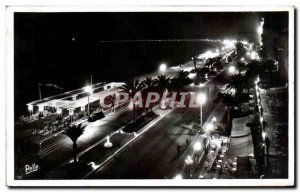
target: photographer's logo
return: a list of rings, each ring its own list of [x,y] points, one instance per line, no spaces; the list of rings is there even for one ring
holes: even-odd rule
[[[37,164],[34,163],[30,165],[25,165],[25,173],[26,175],[36,171],[38,171],[39,167]]]

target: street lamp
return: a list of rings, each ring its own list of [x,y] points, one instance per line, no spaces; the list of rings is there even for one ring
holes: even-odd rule
[[[217,120],[215,116],[212,118],[212,122],[215,123],[216,123]]]
[[[206,95],[202,93],[200,93],[199,95],[198,93],[197,100],[200,105],[200,122],[201,128],[203,123],[202,114],[202,107],[203,105],[206,101]]]
[[[162,63],[159,68],[159,71],[163,73],[166,71],[167,67],[168,66],[164,63]]]
[[[233,66],[229,66],[228,70],[230,74],[231,73],[234,73],[235,71],[235,67]]]
[[[184,179],[181,177],[183,176],[179,174],[175,176],[174,179]]]
[[[260,117],[260,121],[262,124],[264,120],[263,117]]]
[[[266,132],[262,132],[262,137],[264,142],[266,137]]]
[[[191,176],[191,167],[190,166],[193,162],[193,158],[192,160],[191,156],[187,156],[186,160],[185,158],[185,162],[189,167],[189,179]]]
[[[194,151],[200,151],[202,147],[201,148],[201,143],[200,142],[196,142],[193,147]]]
[[[213,130],[213,124],[212,123],[208,123],[206,126],[206,133],[208,133],[208,132]]]
[[[92,89],[92,87],[90,86],[86,86],[84,89],[87,94],[88,92],[88,118],[90,114],[90,108],[89,97],[91,93]]]

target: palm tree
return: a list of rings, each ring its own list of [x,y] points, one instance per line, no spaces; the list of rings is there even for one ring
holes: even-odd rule
[[[226,87],[226,89],[234,89],[236,90],[236,94],[239,94],[243,92],[243,89],[245,89],[245,85],[244,76],[240,74],[236,74],[231,76],[230,75],[228,83]]]
[[[157,82],[156,79],[152,79],[151,77],[146,77],[142,82],[142,83],[146,89],[150,89],[154,87],[155,87]]]
[[[179,70],[176,78],[174,79],[173,79],[172,83],[172,87],[182,88],[184,86],[190,83],[191,83],[191,79],[188,77],[189,73],[189,72],[181,70]]]
[[[80,136],[84,133],[84,129],[86,128],[82,127],[81,128],[81,124],[77,126],[72,126],[66,125],[66,127],[64,129],[63,135],[64,134],[70,138],[72,140],[73,144],[73,153],[74,163],[78,162],[77,161],[77,141]]]
[[[159,89],[159,90],[163,92],[164,91],[170,87],[170,79],[171,81],[170,77],[169,77],[165,75],[159,75],[157,78],[157,86]]]
[[[136,94],[137,93],[142,90],[144,86],[143,83],[142,83],[138,80],[130,80],[124,84],[121,88],[121,90],[129,94],[129,95],[132,101],[133,98]],[[133,103],[133,119],[135,123],[136,120],[136,114],[135,103]]]
[[[144,88],[142,93],[143,99],[145,102],[147,97],[147,96],[150,91],[154,91],[153,90],[157,84],[157,79],[154,79],[150,77],[146,77],[141,83],[142,83]],[[152,107],[150,107],[151,112],[152,111]]]

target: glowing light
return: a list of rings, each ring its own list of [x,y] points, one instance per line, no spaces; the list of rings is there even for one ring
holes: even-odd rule
[[[85,106],[81,106],[81,111],[84,111],[85,110]]]
[[[242,41],[243,46],[244,45],[248,45],[249,44],[248,41],[244,41],[246,40]]]
[[[206,126],[206,132],[211,131],[212,131],[214,127],[212,123],[208,123]]]
[[[230,40],[227,39],[223,40],[223,42],[224,46],[225,44],[225,48],[233,48],[235,45],[236,41],[234,40]]]
[[[182,175],[179,174],[175,176],[174,179],[183,179]]]
[[[205,94],[201,93],[197,95],[197,102],[201,104],[202,105],[206,102],[206,98],[207,99]]]
[[[260,45],[262,46],[263,45],[261,36],[263,33],[264,18],[262,18],[262,22],[261,20],[259,27],[257,28],[257,32],[259,36],[260,40]]]
[[[212,119],[212,121],[213,123],[217,121],[216,117],[214,116]]]
[[[222,47],[221,49],[224,50],[226,48]]]
[[[70,116],[74,115],[74,111],[73,110],[69,110],[69,114]]]
[[[98,168],[98,166],[94,163],[96,162],[92,162],[89,164],[93,169],[94,170]]]
[[[206,59],[215,57],[219,55],[219,53],[214,53],[210,50],[208,50],[208,51],[204,53],[199,55],[198,58],[199,59]]]
[[[235,71],[235,67],[233,66],[229,66],[228,70],[230,74],[231,73],[234,73]]]
[[[241,61],[243,62],[245,60],[242,56]]]
[[[44,110],[44,106],[39,106],[39,110],[38,108],[39,112],[43,112]]]
[[[200,151],[202,147],[201,148],[201,143],[200,142],[196,142],[193,147],[195,151]]]
[[[62,114],[62,109],[58,108],[57,110],[57,114]]]
[[[28,104],[30,105],[28,105],[28,110],[31,111],[33,111],[33,105]]]
[[[105,141],[104,147],[108,148],[112,147],[112,143],[110,141],[110,136],[107,136],[106,139],[106,143]]]
[[[254,59],[258,56],[257,55],[255,51],[252,51],[250,57],[252,58],[250,59]]]
[[[90,86],[86,86],[84,89],[84,90],[86,93],[90,93],[90,95],[92,91],[92,87]]]
[[[200,83],[199,86],[200,87],[204,87],[206,85],[204,83]]]
[[[266,132],[262,132],[262,137],[265,142],[266,135]]]
[[[163,63],[162,63],[159,68],[160,73],[161,72],[165,72],[167,68],[167,65]]]
[[[193,163],[192,157],[191,159],[191,156],[187,156],[186,160],[185,158],[185,162],[188,166],[189,165]]]
[[[191,73],[187,76],[191,79],[193,78],[196,77],[196,73]]]
[[[263,117],[260,117],[260,121],[262,124],[264,120]]]

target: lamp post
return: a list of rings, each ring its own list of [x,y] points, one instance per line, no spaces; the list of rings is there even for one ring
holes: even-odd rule
[[[197,100],[200,105],[200,124],[201,128],[203,124],[203,118],[202,107],[204,103],[205,105],[206,99],[206,95],[202,93],[200,93],[199,95],[198,93]]]
[[[229,66],[228,70],[230,74],[231,72],[231,74],[235,73],[235,66]]]
[[[62,115],[62,109],[58,108],[57,109],[58,118],[61,119]]]
[[[86,86],[84,90],[85,90],[86,93],[88,93],[88,112],[87,113],[89,118],[90,112],[90,108],[89,97],[91,93],[92,89],[91,86]]]
[[[190,157],[192,156],[187,156],[186,160],[185,158],[185,162],[189,167],[189,176],[188,174],[189,177],[187,178],[191,178],[191,167],[190,167],[193,162],[192,158]]]

